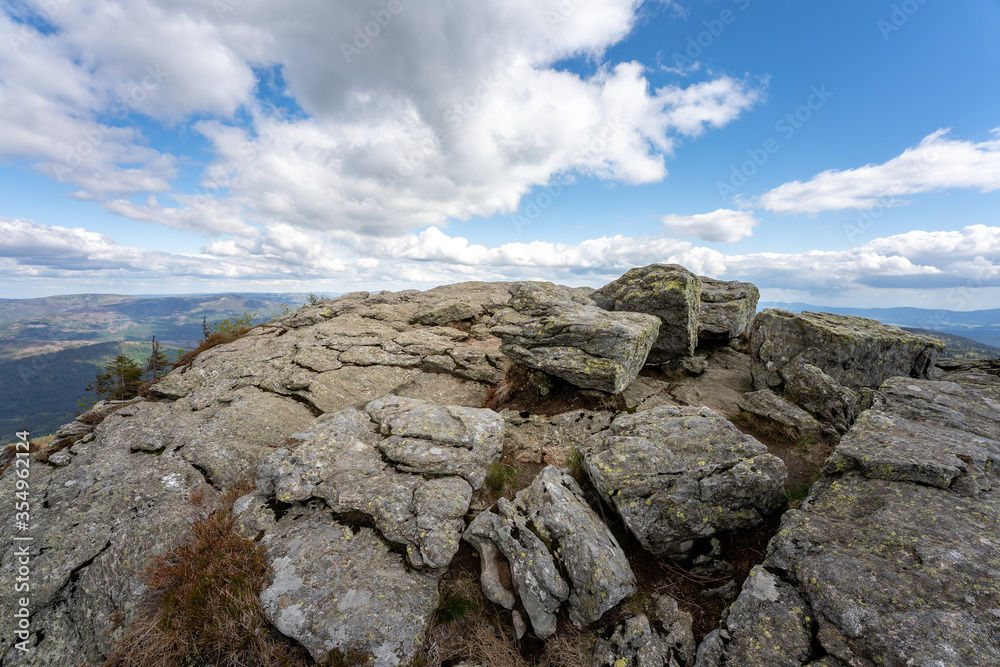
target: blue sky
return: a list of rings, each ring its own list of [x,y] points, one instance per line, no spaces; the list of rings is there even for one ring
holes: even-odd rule
[[[4,298],[83,292],[164,293],[425,288],[457,281],[537,279],[599,287],[635,265],[676,261],[701,274],[756,282],[767,300],[850,306],[915,306],[969,310],[1000,305],[1000,4],[996,0],[808,3],[739,0],[634,2],[630,0],[497,0],[477,3],[317,0],[290,6],[258,0],[6,1],[0,16],[0,257]]]

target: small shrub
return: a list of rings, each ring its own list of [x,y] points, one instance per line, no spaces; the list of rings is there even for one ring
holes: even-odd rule
[[[318,303],[326,298],[324,295],[317,295],[311,292],[307,296],[307,300],[310,305],[317,305]]]
[[[216,346],[232,342],[240,338],[254,327],[253,320],[257,317],[256,313],[245,312],[242,316],[224,320],[210,325],[203,319],[203,338],[195,349],[181,355],[177,359],[171,366],[171,370],[184,366],[190,365],[200,353]]]
[[[577,482],[583,482],[586,478],[586,473],[583,467],[583,457],[578,448],[574,447],[573,446],[567,459],[567,466],[570,473]]]
[[[519,482],[519,476],[515,468],[507,464],[497,461],[491,465],[485,480],[485,485],[496,493],[502,493],[507,486],[513,487]]]

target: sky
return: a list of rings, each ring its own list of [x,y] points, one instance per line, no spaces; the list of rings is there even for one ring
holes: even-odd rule
[[[73,293],[338,292],[429,287],[468,280],[539,280],[600,287],[632,267],[677,262],[698,274],[757,283],[763,300],[860,307],[913,306],[958,311],[1000,307],[1000,4],[995,0],[842,0],[838,2],[765,2],[761,0],[423,0],[298,0],[0,0],[0,298],[21,298]]]

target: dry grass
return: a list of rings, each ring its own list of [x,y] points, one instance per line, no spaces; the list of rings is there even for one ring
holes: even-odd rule
[[[102,667],[185,667],[189,665],[214,665],[218,667],[296,667],[313,664],[305,650],[274,637],[258,598],[268,580],[268,562],[262,545],[243,538],[238,532],[232,507],[235,500],[252,489],[252,484],[245,481],[223,495],[221,506],[209,512],[201,493],[192,494],[192,503],[202,506],[206,514],[192,526],[190,540],[165,555],[155,557],[143,576],[152,595],[122,639],[118,641]]]
[[[183,366],[189,366],[198,355],[205,351],[214,347],[232,342],[242,337],[254,327],[246,327],[234,332],[218,332],[210,335],[196,348],[187,352],[171,365],[171,371]]]
[[[596,638],[592,633],[570,627],[564,627],[553,637],[546,641],[544,648],[538,658],[537,667],[587,667],[591,666],[593,647]]]

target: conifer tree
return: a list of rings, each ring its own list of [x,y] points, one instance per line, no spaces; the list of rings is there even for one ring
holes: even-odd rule
[[[164,376],[171,363],[154,336],[153,335],[151,352],[146,364],[145,371],[145,377],[147,381],[154,382]]]

